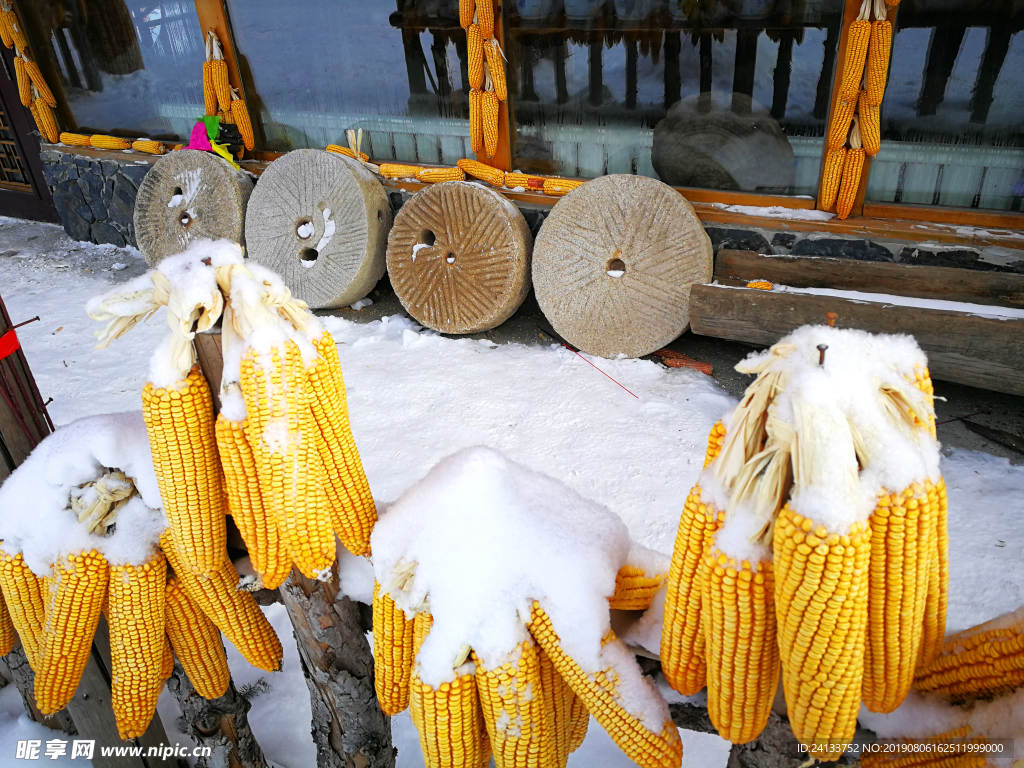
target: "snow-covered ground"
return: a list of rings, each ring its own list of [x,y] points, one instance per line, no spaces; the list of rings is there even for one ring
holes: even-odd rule
[[[405,318],[393,317],[364,325],[341,319],[329,320],[345,374],[353,429],[374,495],[380,503],[392,502],[441,458],[469,445],[489,445],[527,467],[560,479],[578,493],[619,513],[636,541],[670,554],[681,505],[701,468],[707,432],[732,401],[709,377],[683,369],[669,370],[646,360],[592,361],[639,397],[629,394],[564,348],[448,339],[420,329]],[[42,394],[57,425],[90,414],[137,408],[150,351],[165,330],[162,313],[101,351],[93,350],[93,334],[101,325],[88,320],[82,307],[89,297],[145,269],[136,252],[70,243],[40,224],[38,241],[12,243],[13,221],[0,219],[0,253],[0,291],[14,323],[38,314],[42,320],[18,331]],[[950,493],[950,582],[949,631],[959,630],[1019,607],[1024,599],[1024,468],[985,454],[957,450],[942,461]],[[284,607],[276,604],[265,609],[285,644],[284,671],[270,675],[252,668],[228,645],[229,661],[238,687],[265,679],[270,689],[253,697],[249,722],[269,758],[281,768],[313,768],[316,754],[309,733],[309,700]],[[48,735],[23,717],[17,693],[10,688],[0,691],[0,765],[6,765],[16,740]],[[570,761],[570,766],[625,766],[630,764],[594,722],[585,743]],[[688,765],[724,767],[729,746],[716,736],[683,733]],[[422,766],[416,734],[406,713],[393,721],[401,768]],[[187,738],[175,732],[176,704],[165,692],[159,706],[171,742]]]

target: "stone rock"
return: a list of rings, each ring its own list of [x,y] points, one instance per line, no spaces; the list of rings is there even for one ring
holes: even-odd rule
[[[132,226],[136,195],[136,190],[129,182],[118,176],[115,179],[107,210],[110,220],[120,227],[127,228]]]
[[[712,227],[708,226],[706,231],[711,240],[712,246],[716,254],[720,249],[735,250],[747,250],[769,255],[774,253],[772,247],[764,236],[754,231],[737,229]]]
[[[101,159],[99,162],[100,168],[103,176],[109,178],[116,174],[121,167],[120,163],[111,160]]]
[[[533,241],[527,222],[521,213],[496,191],[468,182],[453,181],[426,187],[405,204],[397,216],[388,241],[387,266],[392,285],[403,306],[422,325],[445,333],[462,334],[487,331],[508,319],[524,301],[530,286],[530,257]]]
[[[249,257],[279,273],[294,295],[314,308],[337,308],[347,306],[366,296],[384,274],[387,239],[392,223],[392,215],[388,197],[381,183],[359,163],[335,154],[316,149],[293,150],[270,164],[253,192],[246,215],[246,236]]]
[[[90,224],[92,220],[92,213],[88,206],[68,191],[59,189],[53,195],[54,205],[60,217],[65,230],[72,239],[83,241],[90,239]]]
[[[94,243],[101,244],[108,243],[122,248],[126,243],[125,239],[121,233],[110,223],[104,221],[100,221],[93,224],[91,228],[91,238]]]
[[[555,330],[570,343],[591,354],[609,358],[621,354],[636,358],[651,353],[677,338],[689,326],[689,300],[691,285],[712,280],[713,247],[691,205],[672,188],[652,178],[628,175],[609,175],[590,181],[566,195],[554,206],[541,228],[534,247],[533,284],[540,308]]]
[[[791,193],[795,180],[795,156],[786,136],[768,110],[748,97],[729,94],[715,92],[686,98],[676,103],[654,129],[652,156],[653,167],[663,181],[670,185],[782,194]]]
[[[132,163],[121,166],[120,173],[126,177],[132,182],[134,186],[138,187],[152,167],[148,165],[140,165]]]
[[[1024,273],[1024,261],[1010,262],[1004,265],[991,262],[983,259],[981,253],[975,249],[949,249],[933,250],[923,247],[917,247],[905,246],[900,253],[899,262],[914,265],[964,268],[985,271],[1013,272]]]
[[[252,182],[248,176],[235,170],[224,160],[210,153],[196,150],[180,150],[161,157],[145,176],[139,188],[133,217],[139,249],[150,265],[169,255],[180,253],[194,240],[205,238],[217,239],[224,238],[244,244],[245,208],[252,189]]]
[[[893,254],[885,247],[872,241],[835,238],[806,238],[795,243],[791,250],[791,255],[804,255],[830,257],[867,261],[894,262]]]
[[[63,153],[56,150],[44,150],[40,152],[40,157],[43,163],[60,163]]]
[[[56,186],[58,182],[64,179],[66,172],[63,166],[58,163],[48,162],[42,164],[42,171],[47,185],[52,188]]]
[[[794,233],[786,233],[780,232],[774,234],[771,243],[773,247],[777,247],[785,249],[790,249],[796,241],[798,236]]]

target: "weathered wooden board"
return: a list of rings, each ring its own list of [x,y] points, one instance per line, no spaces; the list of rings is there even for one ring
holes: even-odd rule
[[[788,286],[837,289],[1013,307],[1024,307],[1024,275],[1011,273],[852,260],[835,258],[799,256],[768,256],[749,251],[720,250],[715,259],[714,277],[717,282],[728,285],[743,285],[752,280],[762,279]]]
[[[801,325],[824,323],[828,312],[839,313],[838,327],[855,328],[874,332],[912,334],[928,356],[932,378],[1024,396],[1024,319],[1002,320],[948,311],[849,300],[817,295],[784,293],[700,284],[692,288],[690,307],[691,329],[697,334],[768,346]]]

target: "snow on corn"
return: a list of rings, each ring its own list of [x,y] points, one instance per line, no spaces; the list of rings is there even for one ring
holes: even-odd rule
[[[861,699],[871,711],[892,711],[907,696],[916,664],[930,656],[925,637],[941,636],[945,615],[945,517],[930,381],[924,357],[912,339],[808,325],[736,366],[740,372],[757,375],[734,412],[709,437],[708,463],[684,508],[669,576],[661,644],[663,666],[669,685],[690,696],[707,683],[710,718],[722,736],[740,744],[754,740],[766,725],[780,672],[793,734],[819,759],[837,760],[854,735]]]
[[[611,629],[609,601],[616,598],[616,584],[627,584],[618,599],[647,601],[629,579],[663,579],[664,558],[630,544],[624,524],[610,511],[584,499],[552,479],[522,467],[488,448],[469,448],[442,461],[389,508],[374,529],[375,614],[384,616],[385,626],[375,630],[374,656],[378,687],[401,707],[405,675],[409,675],[410,701],[428,766],[485,765],[491,751],[499,768],[566,764],[570,752],[583,740],[588,709],[630,758],[642,766],[673,768],[681,764],[681,741],[664,702]],[[454,720],[462,724],[459,734],[452,731]]]
[[[182,569],[196,576],[224,579],[225,536],[224,495],[263,586],[276,589],[294,566],[306,577],[327,579],[336,560],[335,534],[352,553],[367,556],[376,510],[350,429],[336,344],[303,303],[294,299],[278,275],[244,260],[238,244],[205,240],[194,243],[184,253],[165,259],[147,274],[92,300],[86,308],[94,319],[110,321],[100,336],[101,348],[165,305],[170,331],[151,359],[150,378],[143,395],[151,448],[170,527],[168,540]],[[195,361],[194,334],[212,329],[219,322],[224,366],[219,390],[220,412],[214,419],[211,392]]]
[[[223,694],[229,676],[221,638],[208,617],[175,588],[168,561],[186,578],[196,578],[181,565],[174,551],[164,552],[159,540],[168,531],[142,413],[131,412],[86,418],[61,427],[46,438],[0,488],[0,592],[35,675],[35,696],[41,710],[50,714],[63,708],[75,693],[88,660],[101,611],[106,612],[110,635],[112,704],[121,738],[137,738],[145,732],[155,711],[158,696],[173,668],[172,645],[201,694],[211,699]],[[237,591],[238,577],[223,551],[220,556],[235,575],[221,582],[210,583],[204,594],[234,605],[237,643],[251,637],[261,645],[260,658],[275,670],[280,662],[280,644],[250,594]]]

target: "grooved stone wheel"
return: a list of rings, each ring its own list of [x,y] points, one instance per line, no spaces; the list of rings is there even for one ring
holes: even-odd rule
[[[711,281],[713,269],[712,245],[691,205],[680,194],[660,181],[642,176],[612,175],[591,180],[558,201],[545,221],[536,240],[533,264],[533,284],[539,305],[556,332],[585,352],[606,358],[622,354],[636,358],[654,352],[683,333],[689,325],[688,305],[691,285]]]
[[[358,162],[319,149],[299,149],[278,158],[264,172],[252,195],[246,218],[248,254],[253,260],[279,273],[293,294],[313,308],[337,308],[349,305],[366,296],[384,274],[387,238],[392,222],[390,202],[380,182]]]
[[[177,150],[159,159],[145,176],[139,187],[134,212],[134,226],[139,249],[151,266],[167,256],[182,252],[191,241],[204,238],[223,238],[245,244],[245,211],[253,185],[249,176],[234,169],[222,158],[207,152],[195,150]]]
[[[525,300],[529,284],[529,257],[532,241],[528,225],[518,209],[497,192],[473,183],[453,181],[433,185],[416,194],[399,212],[388,242],[387,263],[390,280],[403,306],[422,325],[444,333],[463,334],[490,330],[508,319]]]

